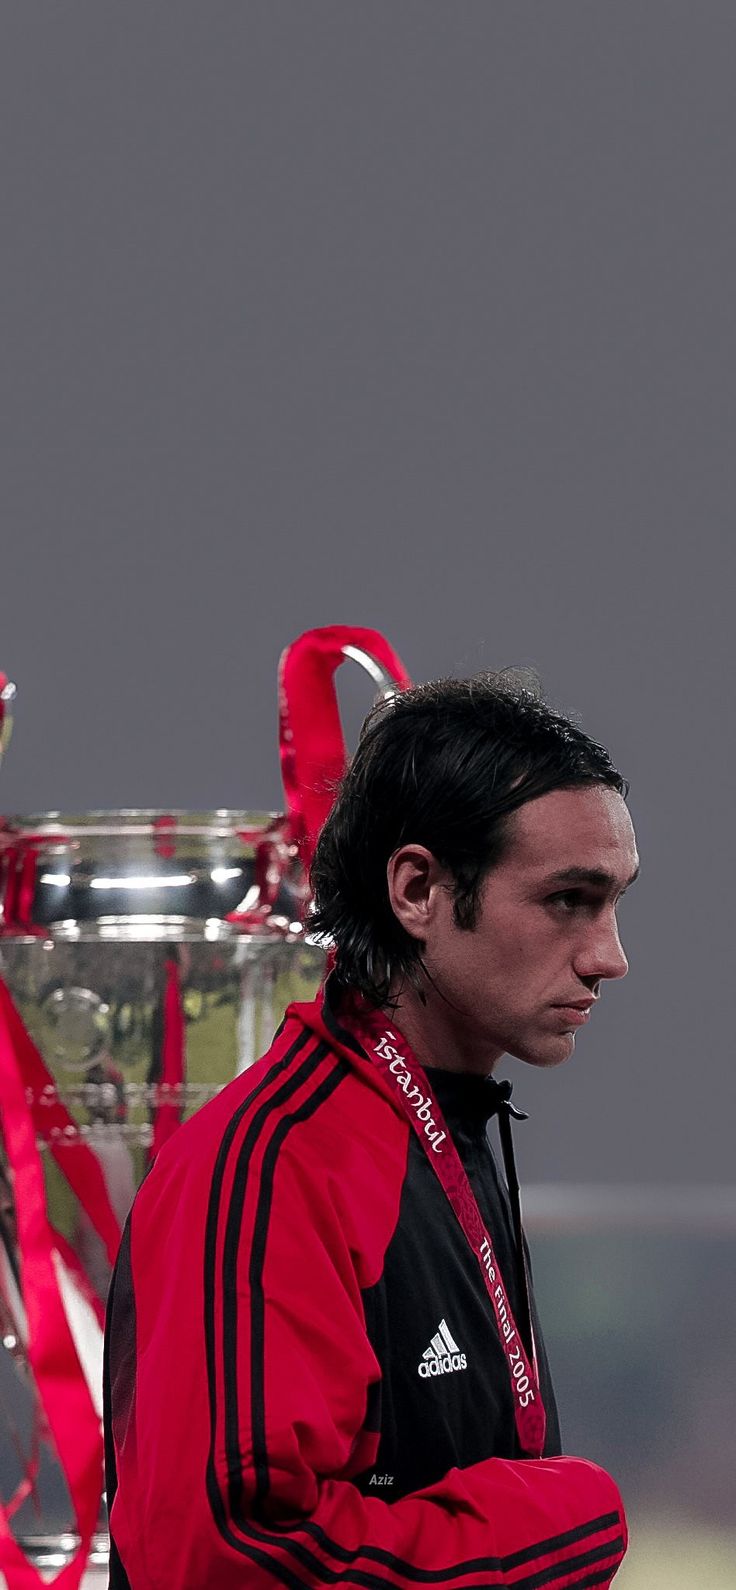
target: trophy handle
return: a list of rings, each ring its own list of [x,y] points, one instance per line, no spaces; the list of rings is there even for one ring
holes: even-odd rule
[[[377,630],[347,626],[332,626],[306,632],[282,653],[279,666],[279,729],[282,775],[287,803],[287,817],[291,842],[296,844],[304,869],[308,872],[319,832],[334,802],[336,789],[346,770],[347,756],[334,681],[335,672],[348,659],[362,666],[384,695],[391,695],[412,685],[403,663],[383,636]]]

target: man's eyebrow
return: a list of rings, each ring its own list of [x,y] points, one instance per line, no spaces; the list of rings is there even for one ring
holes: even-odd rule
[[[598,888],[619,887],[619,881],[615,875],[603,869],[593,868],[571,867],[552,875],[546,880],[547,884],[565,883],[572,884],[588,884]],[[622,887],[622,893],[636,880],[640,872],[640,865],[637,865],[635,871]]]

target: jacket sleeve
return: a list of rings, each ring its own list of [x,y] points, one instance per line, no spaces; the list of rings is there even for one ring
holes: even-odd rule
[[[355,1251],[326,1174],[314,1175],[286,1145],[275,1164],[261,1170],[257,1198],[246,1200],[237,1268],[236,1309],[220,1308],[215,1381],[223,1389],[217,1405],[209,1502],[218,1540],[218,1561],[211,1576],[212,1587],[248,1586],[250,1590],[317,1590],[360,1585],[372,1590],[477,1587],[604,1587],[610,1585],[626,1549],[627,1531],[621,1498],[612,1479],[594,1463],[572,1458],[508,1461],[493,1458],[446,1474],[438,1483],[394,1502],[364,1496],[350,1478],[371,1464],[376,1444],[365,1424],[371,1388],[380,1372],[365,1329]]]

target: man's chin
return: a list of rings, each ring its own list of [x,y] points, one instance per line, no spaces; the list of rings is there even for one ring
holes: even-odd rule
[[[507,1052],[513,1057],[531,1065],[541,1068],[552,1068],[565,1062],[574,1052],[576,1035],[574,1031],[568,1030],[553,1035],[547,1034],[542,1037],[516,1041],[514,1045],[509,1045]]]

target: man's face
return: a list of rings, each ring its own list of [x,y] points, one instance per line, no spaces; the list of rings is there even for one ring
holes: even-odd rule
[[[616,904],[639,867],[633,827],[624,799],[608,786],[594,785],[554,791],[521,806],[509,819],[509,845],[504,857],[483,882],[475,929],[465,931],[455,925],[451,890],[441,889],[423,957],[436,986],[456,1011],[455,1027],[466,1043],[477,1044],[492,1064],[503,1052],[539,1066],[555,1065],[571,1056],[584,1015],[570,1006],[595,1004],[602,980],[623,977],[629,969],[617,929]]]

